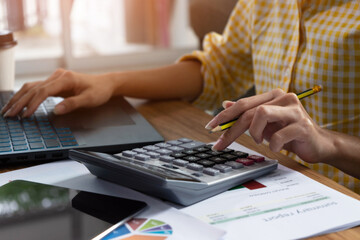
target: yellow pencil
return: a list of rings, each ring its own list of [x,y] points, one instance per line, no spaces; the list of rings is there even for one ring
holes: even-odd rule
[[[321,91],[322,90],[322,86],[320,85],[315,85],[314,87],[298,94],[297,95],[298,99],[300,99],[300,100],[311,95]],[[238,119],[234,119],[232,120],[227,122],[219,125],[211,130],[210,129],[210,133],[212,133],[222,131],[227,129],[231,127],[237,120]]]

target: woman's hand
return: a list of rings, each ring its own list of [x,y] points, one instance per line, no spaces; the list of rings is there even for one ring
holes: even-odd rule
[[[220,136],[213,148],[217,150],[222,150],[232,143],[239,136],[248,130],[256,143],[260,144],[264,139],[268,141],[270,149],[276,152],[285,149],[295,153],[303,160],[312,163],[322,162],[335,152],[333,141],[334,136],[327,130],[322,129],[312,120],[303,107],[296,95],[292,93],[286,93],[279,89],[277,89],[270,92],[248,98],[241,99],[236,102],[225,101],[223,105],[225,109],[213,119],[209,123],[206,127],[210,130],[222,123],[238,118],[235,124]]]
[[[31,116],[43,101],[50,96],[55,96],[64,97],[65,99],[56,106],[54,110],[54,114],[64,114],[81,107],[94,107],[102,104],[109,100],[113,93],[114,89],[112,82],[107,80],[101,75],[91,75],[78,73],[62,69],[59,69],[52,74],[47,80],[27,83],[22,87],[4,107],[1,112],[4,116],[9,117],[15,116],[23,111],[21,115],[23,117],[27,117]]]

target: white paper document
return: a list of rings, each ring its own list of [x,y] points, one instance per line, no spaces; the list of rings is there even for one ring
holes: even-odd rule
[[[90,174],[85,166],[75,161],[60,161],[0,174],[0,186],[17,179],[25,180],[64,187],[67,187],[80,190],[122,197],[146,202],[149,206],[145,211],[136,216],[137,222],[143,223],[137,227],[139,228],[125,227],[128,231],[123,233],[115,239],[132,239],[181,240],[185,239],[194,240],[198,240],[220,239],[226,232],[181,212],[165,203],[157,199],[119,185],[104,181]],[[155,230],[151,232],[151,229],[158,229],[155,233]]]
[[[204,201],[182,209],[182,211],[212,225],[227,231],[224,239],[299,239],[341,230],[360,225],[360,201],[354,199],[325,186],[297,172],[280,165],[278,169],[269,175],[257,179],[246,187],[230,190]],[[248,152],[252,151],[237,144],[233,144],[230,148]]]

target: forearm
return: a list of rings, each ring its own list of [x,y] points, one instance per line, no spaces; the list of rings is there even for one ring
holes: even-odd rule
[[[350,175],[360,179],[360,138],[352,136],[347,135],[342,133],[331,131],[325,130],[331,135],[333,151],[332,150],[333,154],[332,154],[322,161],[323,162],[331,165],[341,170]]]
[[[149,99],[185,99],[190,101],[196,98],[201,93],[202,89],[203,81],[200,70],[201,66],[201,63],[196,61],[186,61],[155,69],[136,71],[130,71],[110,73],[106,74],[106,78],[113,82],[114,88],[113,95],[121,95],[131,97]]]

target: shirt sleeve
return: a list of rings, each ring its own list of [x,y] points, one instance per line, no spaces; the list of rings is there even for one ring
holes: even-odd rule
[[[222,35],[213,32],[206,35],[203,42],[203,51],[195,51],[188,55],[181,57],[178,61],[197,60],[202,63],[201,71],[204,81],[203,90],[201,94],[193,103],[195,105],[203,109],[212,110],[219,108],[224,100],[232,100],[241,96],[254,84],[251,51],[251,31],[252,21],[253,1],[243,0],[239,0],[230,16],[229,20]]]

